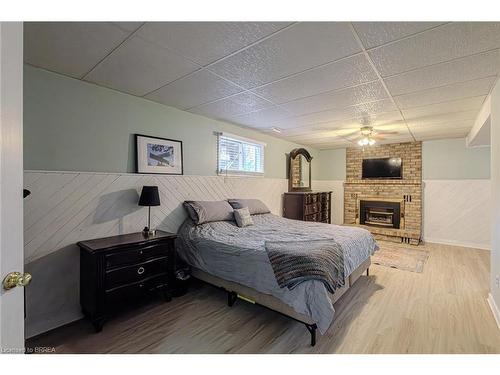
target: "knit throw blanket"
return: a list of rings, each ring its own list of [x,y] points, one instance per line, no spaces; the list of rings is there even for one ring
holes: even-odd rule
[[[345,284],[344,275],[344,259],[341,246],[333,240],[316,240],[314,241],[292,241],[266,242],[265,247],[277,281],[281,288],[286,287],[292,289],[302,282],[309,280],[318,280],[324,283],[330,293],[334,293],[337,288],[341,287]]]

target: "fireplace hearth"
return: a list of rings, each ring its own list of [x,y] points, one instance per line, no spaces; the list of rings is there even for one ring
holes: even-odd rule
[[[401,207],[399,202],[383,201],[360,200],[359,207],[359,224],[366,225],[399,229],[401,220]]]

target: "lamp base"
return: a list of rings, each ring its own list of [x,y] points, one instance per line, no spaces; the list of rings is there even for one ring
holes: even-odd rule
[[[156,230],[150,229],[147,227],[145,227],[142,232],[143,236],[146,237],[150,237],[155,235],[156,234]]]

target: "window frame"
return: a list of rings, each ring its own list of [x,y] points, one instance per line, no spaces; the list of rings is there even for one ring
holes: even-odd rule
[[[217,159],[216,173],[220,176],[235,176],[258,177],[264,177],[265,173],[265,151],[266,143],[253,139],[240,136],[235,134],[223,132],[216,133],[217,137],[217,143],[216,147]],[[261,147],[261,158],[262,172],[258,172],[239,170],[222,170],[219,168],[220,164],[220,145],[221,137],[227,138],[232,140],[246,143],[255,146]]]

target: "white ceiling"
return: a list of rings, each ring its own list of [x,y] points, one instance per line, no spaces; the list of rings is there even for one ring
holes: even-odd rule
[[[246,22],[127,22],[110,23],[81,22],[77,23],[25,23],[25,59],[26,63],[208,117],[223,120],[269,133],[273,127],[282,131],[272,135],[319,148],[337,148],[355,145],[361,120],[369,118],[376,130],[398,132],[385,136],[384,143],[457,137],[464,137],[471,128],[484,100],[493,86],[500,71],[500,23],[367,22],[363,23],[324,22],[320,23]]]

